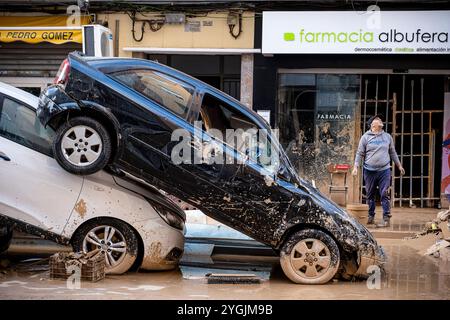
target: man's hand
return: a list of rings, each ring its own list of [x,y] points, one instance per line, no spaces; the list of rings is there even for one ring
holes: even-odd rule
[[[405,175],[405,170],[402,165],[399,165],[398,168],[400,171],[400,173],[402,176]]]
[[[352,171],[352,175],[355,176],[358,174],[358,168],[356,167],[354,167]]]

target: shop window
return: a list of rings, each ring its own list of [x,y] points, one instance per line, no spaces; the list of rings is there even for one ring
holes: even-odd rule
[[[11,99],[5,97],[1,106],[0,121],[0,136],[32,149],[50,156],[52,155],[52,148],[51,146],[54,132],[50,127],[45,128],[42,126],[37,117],[35,111],[24,105]]]
[[[353,158],[354,118],[355,111],[358,105],[360,82],[360,75],[332,74],[315,74],[283,73],[279,75],[277,125],[280,132],[280,140],[285,148],[290,159],[300,174],[308,178],[325,184],[328,179],[326,164],[351,163]]]

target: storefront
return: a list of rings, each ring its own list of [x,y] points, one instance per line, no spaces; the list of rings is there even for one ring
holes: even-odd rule
[[[393,135],[397,151],[407,174],[402,177],[394,170],[391,201],[395,206],[426,207],[439,206],[441,198],[441,171],[444,100],[445,92],[449,92],[450,58],[450,11],[404,11],[369,13],[359,13],[352,11],[292,12],[264,12],[262,21],[256,21],[256,44],[261,43],[263,53],[255,58],[254,109],[271,111],[271,125],[279,129],[281,142],[287,150],[290,159],[301,175],[313,180],[322,191],[328,193],[331,179],[330,170],[335,164],[352,166],[359,138],[367,130],[366,121],[374,113],[382,113],[385,119],[385,130]],[[348,188],[348,202],[359,202],[364,196],[361,177],[353,178],[348,174],[346,184]],[[343,179],[333,182],[343,186]]]
[[[12,14],[0,17],[0,81],[21,88],[38,96],[41,90],[51,83],[62,61],[66,58],[68,53],[74,51],[82,51],[93,56],[98,51],[100,55],[107,56],[112,54],[112,39],[108,38],[109,33],[107,29],[97,25],[89,25],[94,21],[92,16],[79,16],[75,19],[65,15],[29,16]]]

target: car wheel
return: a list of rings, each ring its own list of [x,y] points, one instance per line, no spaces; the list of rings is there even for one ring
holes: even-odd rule
[[[280,264],[286,276],[295,283],[306,284],[324,284],[331,280],[336,274],[338,270],[340,262],[340,254],[339,249],[335,241],[329,235],[322,231],[311,229],[305,229],[293,234],[285,243],[282,248],[280,255]]]
[[[94,173],[103,169],[109,161],[111,154],[111,140],[107,131],[103,125],[94,119],[87,117],[76,117],[64,122],[61,127],[57,130],[56,136],[53,142],[53,152],[58,163],[67,171],[75,174],[86,175]]]
[[[1,227],[0,225],[0,254],[6,251],[9,247],[12,237],[12,230],[5,226],[6,227]]]
[[[72,239],[72,245],[75,252],[82,252],[86,253],[94,251],[98,251],[105,256],[106,266],[106,273],[113,274],[121,274],[127,272],[134,264],[138,256],[139,246],[138,238],[135,232],[130,226],[123,222],[115,219],[104,218],[94,220],[87,223],[82,226],[77,230]]]

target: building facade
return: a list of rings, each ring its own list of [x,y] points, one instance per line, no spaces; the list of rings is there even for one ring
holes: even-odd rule
[[[279,133],[279,137],[292,163],[301,175],[311,180],[325,193],[330,192],[330,185],[347,186],[347,194],[332,194],[339,203],[361,202],[365,195],[361,176],[354,178],[347,174],[345,181],[342,173],[332,175],[332,169],[352,167],[359,138],[367,129],[365,122],[372,114],[381,113],[385,121],[385,130],[392,134],[401,161],[406,171],[406,176],[400,176],[398,170],[393,170],[391,201],[394,206],[435,207],[443,205],[444,176],[448,171],[447,148],[443,148],[444,128],[444,111],[450,109],[450,46],[448,36],[450,32],[450,4],[419,1],[378,1],[375,7],[368,2],[327,1],[327,5],[313,1],[170,1],[135,1],[116,2],[91,1],[89,11],[92,23],[100,24],[110,29],[113,35],[114,55],[156,60],[192,75],[228,93],[263,115]],[[67,52],[81,47],[77,42],[54,44],[44,41],[37,45],[16,41],[5,43],[0,37],[0,79],[20,87],[47,84],[56,72],[58,63]],[[29,1],[16,1],[14,7],[1,0],[2,16],[51,16],[64,14],[72,1],[60,1],[58,6],[49,6],[48,2],[34,1],[37,5],[29,9]],[[19,53],[28,64],[12,62]],[[42,52],[41,59],[34,57]]]

